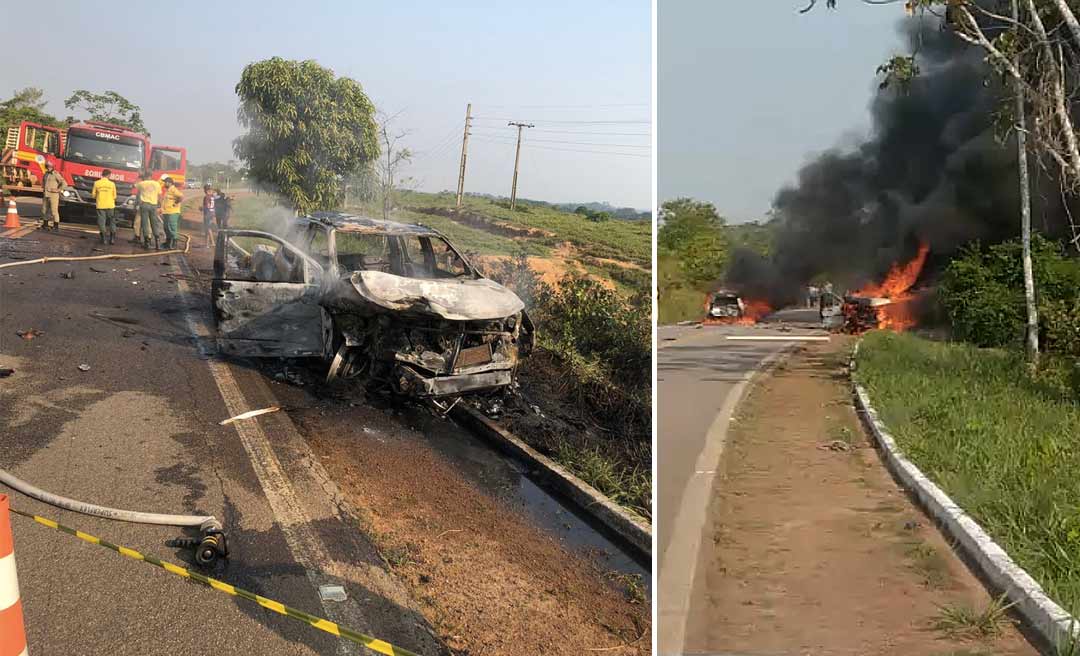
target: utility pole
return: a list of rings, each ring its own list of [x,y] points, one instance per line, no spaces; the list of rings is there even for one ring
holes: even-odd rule
[[[520,148],[523,128],[531,128],[535,125],[521,122],[509,122],[507,126],[516,126],[518,129],[518,133],[515,160],[510,207],[511,211],[515,209],[516,201],[516,192],[518,177],[520,154]]]
[[[1036,303],[1031,254],[1031,239],[1030,192],[1026,140],[1025,91],[1022,81],[1015,79],[1014,86],[1016,108],[1018,160],[1022,240],[1022,259],[1027,317],[1025,340],[1028,367],[1033,375],[1037,370],[1039,357],[1038,316]],[[1019,25],[1019,9],[1017,0],[1012,0],[1012,17],[1015,24]],[[1020,62],[1018,56],[1014,56],[1013,63],[1019,70]]]
[[[460,210],[462,203],[467,156],[467,147],[469,132],[471,125],[471,102],[467,106],[462,147],[457,195],[456,207]]]

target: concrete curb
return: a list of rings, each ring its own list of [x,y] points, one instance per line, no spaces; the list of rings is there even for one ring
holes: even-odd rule
[[[476,410],[463,404],[457,404],[452,412],[455,419],[498,447],[507,454],[525,463],[536,470],[551,487],[571,500],[585,512],[623,538],[645,557],[651,559],[652,547],[652,532],[650,523],[619,505],[554,461],[538,452],[523,441]]]
[[[860,343],[856,343],[849,366],[857,410],[871,433],[887,466],[900,483],[910,492],[936,521],[946,535],[992,587],[1006,594],[1014,609],[1024,620],[1034,634],[1048,646],[1055,648],[1080,635],[1078,621],[1047,596],[1039,584],[1023,569],[959,506],[905,457],[873,408],[866,390],[855,378],[856,359]]]

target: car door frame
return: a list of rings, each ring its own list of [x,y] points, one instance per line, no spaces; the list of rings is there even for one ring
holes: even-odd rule
[[[280,236],[258,230],[226,229],[217,233],[211,294],[215,331],[219,351],[230,355],[260,357],[330,357],[332,334],[331,316],[321,304],[326,271],[317,261]],[[303,282],[289,282],[234,280],[225,278],[225,255],[229,240],[238,237],[251,237],[272,240],[303,262]]]

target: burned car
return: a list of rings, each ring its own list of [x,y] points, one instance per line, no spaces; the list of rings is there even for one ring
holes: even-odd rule
[[[745,305],[741,297],[733,291],[725,290],[717,290],[710,296],[707,311],[708,317],[714,319],[739,319],[744,316],[746,309]]]
[[[432,228],[337,213],[318,213],[294,220],[285,237],[254,230],[221,230],[216,246],[212,292],[218,347],[224,353],[253,357],[321,358],[329,363],[328,380],[355,376],[389,385],[395,392],[416,397],[440,397],[510,386],[520,358],[532,349],[536,331],[519,297],[503,286],[480,275],[444,236]]]

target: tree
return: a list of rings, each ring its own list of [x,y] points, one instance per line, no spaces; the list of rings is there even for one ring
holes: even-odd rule
[[[397,179],[397,173],[401,166],[411,161],[412,155],[410,149],[397,147],[398,142],[408,134],[403,131],[396,133],[390,125],[396,116],[382,117],[379,123],[379,132],[380,144],[383,152],[376,165],[381,199],[383,219],[388,221],[393,205],[393,199],[396,185],[405,182]]]
[[[89,115],[89,120],[113,123],[150,136],[141,118],[141,111],[139,107],[114,91],[106,91],[100,94],[94,94],[89,91],[80,89],[75,91],[64,103],[67,110],[80,110]]]
[[[688,282],[697,285],[718,280],[722,275],[728,262],[729,244],[723,229],[725,222],[718,214],[713,204],[684,198],[664,202],[659,215],[660,224],[657,241],[658,252],[678,259],[680,269]]]
[[[254,181],[283,194],[300,214],[336,208],[342,203],[345,177],[355,173],[380,157],[379,131],[374,119],[375,109],[359,83],[347,77],[335,77],[332,71],[313,61],[292,61],[275,57],[247,65],[235,89],[240,101],[238,120],[248,131],[234,141],[234,153],[245,164]]]
[[[29,121],[51,126],[63,127],[64,123],[60,119],[45,112],[46,102],[44,98],[44,93],[40,88],[32,87],[27,87],[16,92],[7,100],[0,102],[0,131],[24,121]]]
[[[923,17],[928,13],[939,18],[958,38],[983,50],[993,71],[1011,83],[1014,97],[1003,99],[1001,111],[1007,125],[1016,131],[1017,137],[1021,224],[1022,258],[1027,319],[1025,345],[1028,362],[1033,371],[1037,368],[1039,356],[1038,313],[1031,255],[1030,194],[1026,142],[1029,135],[1033,138],[1035,155],[1045,168],[1053,169],[1061,182],[1063,194],[1080,192],[1080,149],[1073,120],[1073,99],[1080,84],[1077,55],[1080,51],[1080,24],[1065,0],[1011,0],[1010,16],[984,7],[989,4],[962,0],[906,0],[905,9],[909,15]],[[904,85],[920,73],[915,54],[894,57],[877,71],[884,76],[882,88],[894,82]],[[1080,253],[1080,227],[1068,215],[1073,245]],[[803,12],[813,9],[817,0],[811,0]],[[861,0],[870,4],[881,4],[880,0]],[[835,8],[836,0],[828,0],[828,7]]]

